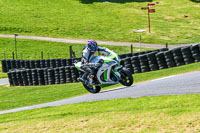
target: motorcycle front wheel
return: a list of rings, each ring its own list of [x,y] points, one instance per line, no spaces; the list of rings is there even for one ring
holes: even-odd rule
[[[125,68],[122,68],[119,72],[121,75],[122,80],[119,81],[122,85],[127,86],[131,86],[133,83],[133,77],[130,71]]]

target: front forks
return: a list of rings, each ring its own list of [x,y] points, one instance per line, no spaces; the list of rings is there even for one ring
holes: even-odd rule
[[[118,80],[119,82],[121,80],[121,76],[119,72],[115,72],[113,69],[112,71],[114,75]]]

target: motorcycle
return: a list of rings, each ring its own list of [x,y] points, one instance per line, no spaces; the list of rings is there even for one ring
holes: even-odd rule
[[[125,86],[131,86],[133,83],[133,77],[130,71],[121,65],[120,64],[120,59],[118,55],[113,51],[110,51],[110,54],[108,55],[95,56],[91,61],[90,66],[93,65],[92,67],[94,67],[96,71],[96,74],[94,78],[92,78],[94,82],[90,82],[91,78],[90,75],[91,77],[90,73],[85,71],[86,70],[81,69],[81,62],[78,62],[74,63],[75,67],[79,70],[84,72],[83,76],[81,76],[85,78],[80,78],[82,83],[86,90],[92,93],[96,93],[100,92],[102,84],[103,85],[112,85],[120,83]],[[97,65],[100,64],[97,62],[101,62],[101,66]]]

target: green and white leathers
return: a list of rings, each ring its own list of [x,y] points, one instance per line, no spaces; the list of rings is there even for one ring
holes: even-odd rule
[[[97,93],[101,90],[101,86],[103,85],[110,84],[116,84],[120,83],[125,86],[131,86],[133,83],[133,78],[131,72],[127,70],[127,69],[120,65],[120,61],[119,57],[115,52],[111,51],[108,52],[111,54],[107,55],[100,56],[96,56],[91,60],[91,64],[94,64],[94,68],[96,63],[97,65],[99,61],[103,62],[103,63],[100,68],[96,67],[98,68],[96,75],[97,76],[93,79],[98,80],[94,82],[96,84],[89,84],[91,83],[86,81],[82,83],[84,84],[83,85],[89,92],[93,93]],[[75,62],[75,67],[80,70],[83,71],[81,68],[81,62],[77,62],[76,64]],[[86,78],[89,82],[89,74],[88,74],[85,72],[83,76],[86,76]]]

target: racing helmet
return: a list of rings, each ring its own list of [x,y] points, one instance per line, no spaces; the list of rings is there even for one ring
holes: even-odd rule
[[[94,52],[97,51],[98,47],[98,45],[96,41],[94,40],[89,40],[88,42],[88,46],[87,44],[89,50],[94,51]]]

